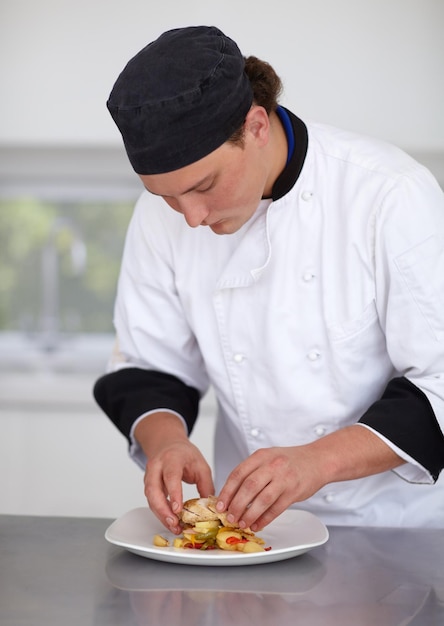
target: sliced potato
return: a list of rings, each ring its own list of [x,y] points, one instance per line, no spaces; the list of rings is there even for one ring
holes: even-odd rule
[[[157,546],[158,547],[167,547],[170,545],[168,540],[160,534],[156,534],[153,539],[153,545]]]
[[[237,546],[238,550],[244,553],[248,553],[261,552],[265,551],[263,547],[257,543],[258,542],[248,540],[246,543],[237,544]]]
[[[239,544],[235,543],[227,543],[227,541],[230,537],[234,537],[240,541],[242,540],[242,535],[238,532],[232,530],[228,530],[224,529],[226,530],[219,531],[216,537],[216,542],[219,548],[225,550],[232,551],[236,551]]]
[[[178,548],[183,548],[186,542],[184,539],[177,537],[176,537],[173,542],[173,547]]]

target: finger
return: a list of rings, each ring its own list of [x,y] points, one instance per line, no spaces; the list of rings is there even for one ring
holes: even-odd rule
[[[272,479],[266,472],[256,472],[246,478],[243,484],[231,502],[227,518],[229,522],[238,524],[240,528],[247,528],[271,505],[272,501],[273,493],[269,488]]]
[[[155,463],[147,464],[147,469],[145,475],[145,494],[150,508],[156,516],[171,532],[180,533],[179,522],[175,509],[173,510],[173,503],[179,501],[175,508],[179,512],[182,506],[181,503],[182,498],[181,487],[181,482],[179,478],[179,491],[170,485],[167,484],[162,472]],[[173,500],[171,500],[171,489],[173,492]]]
[[[170,510],[173,513],[172,522],[170,517],[167,521],[170,527],[172,525],[176,533],[180,531],[178,514],[182,511],[183,507],[182,473],[182,469],[179,470],[178,467],[169,467],[164,469],[163,476],[163,481],[165,492],[168,498],[167,502]]]
[[[206,463],[203,471],[199,474],[196,481],[196,485],[198,492],[201,497],[207,497],[215,493],[215,489],[210,467]]]
[[[257,530],[273,520],[288,506],[286,498],[282,491],[282,487],[280,481],[271,481],[264,487],[250,503],[248,507],[241,516],[238,523],[240,527],[250,527],[253,531],[253,527]]]
[[[243,486],[245,481],[258,467],[257,456],[259,456],[255,453],[249,457],[238,465],[229,475],[218,496],[217,510],[220,512],[230,509],[230,513],[234,514],[233,508],[234,498],[238,496],[240,490]],[[245,498],[244,509],[249,503],[247,494]],[[235,510],[241,509],[240,501],[238,498],[238,504]]]
[[[256,470],[246,478],[232,499],[229,505],[227,518],[230,523],[237,524],[242,528],[246,527],[264,512],[261,502],[258,498],[270,483],[272,478],[267,471],[261,470]]]
[[[291,504],[286,497],[282,495],[267,509],[256,519],[250,522],[249,522],[247,517],[247,522],[251,529],[255,532],[262,530],[262,529],[273,521],[286,510]]]

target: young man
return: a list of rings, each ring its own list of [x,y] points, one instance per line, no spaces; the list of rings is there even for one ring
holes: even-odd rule
[[[244,58],[235,43],[215,27],[190,27],[166,32],[132,59],[117,79],[107,105],[123,137],[129,160],[145,186],[128,231],[115,310],[118,349],[109,372],[95,384],[97,402],[129,440],[131,455],[145,468],[145,494],[152,510],[172,532],[179,532],[177,513],[182,509],[182,481],[196,485],[201,496],[218,493],[218,507],[243,526],[260,529],[293,504],[312,511],[329,524],[433,526],[444,525],[444,485],[435,483],[444,463],[444,203],[442,191],[428,171],[397,148],[320,124],[306,123],[278,104],[281,83],[271,66],[253,57]],[[218,404],[215,446],[215,483],[205,458],[187,437],[196,419],[199,399],[212,384]]]

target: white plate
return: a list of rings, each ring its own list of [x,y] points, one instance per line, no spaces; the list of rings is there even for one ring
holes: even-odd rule
[[[167,531],[148,507],[133,509],[112,523],[106,531],[105,537],[108,542],[126,549],[140,556],[160,561],[193,565],[231,566],[275,562],[295,557],[325,543],[329,536],[326,526],[315,515],[302,510],[287,510],[258,534],[264,540],[267,547],[272,546],[270,551],[247,554],[220,550],[202,551],[170,547],[162,548],[153,545],[153,536],[158,533],[172,542],[175,536]]]

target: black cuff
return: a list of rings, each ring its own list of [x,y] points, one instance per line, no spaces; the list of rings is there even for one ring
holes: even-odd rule
[[[369,426],[384,436],[426,468],[436,481],[444,465],[444,437],[429,401],[425,394],[405,377],[392,379],[388,384],[381,399],[372,405],[359,421]]]
[[[194,388],[186,385],[175,376],[156,371],[133,368],[126,368],[104,375],[95,383],[93,391],[94,397],[97,403],[120,431],[130,442],[130,433],[132,426],[136,419],[146,412],[157,409],[169,409],[181,415],[187,424],[190,434],[197,418],[199,403],[199,392]]]

